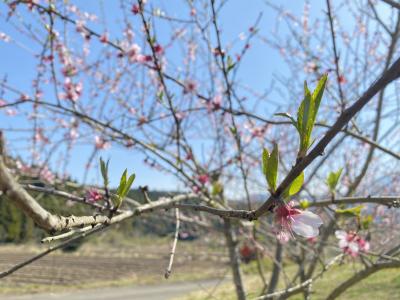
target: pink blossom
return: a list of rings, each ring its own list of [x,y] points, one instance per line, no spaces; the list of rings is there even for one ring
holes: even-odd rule
[[[279,231],[277,234],[277,238],[282,242],[286,242],[291,235],[293,238],[293,232],[297,234],[306,238],[312,238],[318,236],[319,232],[319,228],[323,223],[319,216],[309,211],[304,211],[294,208],[294,202],[292,201],[287,204],[279,205],[275,210],[275,222],[279,227]]]
[[[311,237],[307,239],[308,242],[312,244],[316,243],[317,242],[317,238],[315,237]]]
[[[147,117],[143,116],[142,115],[139,119],[138,124],[138,126],[140,126],[148,122],[148,121]]]
[[[102,150],[100,149],[106,149],[110,148],[110,143],[105,140],[102,138],[98,136],[95,136],[95,145],[96,149]]]
[[[134,107],[130,107],[129,110],[130,114],[134,115],[138,112],[137,111]]]
[[[19,160],[16,161],[16,166],[18,170],[19,170],[23,173],[28,174],[30,174],[32,170],[31,167],[30,167]]]
[[[93,189],[89,189],[86,194],[86,198],[88,202],[92,202],[93,203],[102,200],[103,198],[102,194],[97,191],[98,190]]]
[[[186,114],[183,112],[177,112],[175,115],[178,120],[183,120],[185,118]]]
[[[22,94],[20,98],[22,101],[26,101],[29,100],[29,96],[26,94]]]
[[[6,34],[2,32],[0,32],[0,40],[1,40],[7,43],[10,42],[11,38]]]
[[[49,143],[49,139],[46,137],[45,137],[43,128],[37,128],[35,132],[34,139],[37,142]]]
[[[63,67],[62,71],[63,75],[67,77],[71,77],[77,74],[78,70],[77,69],[74,65],[70,64],[67,64]]]
[[[140,54],[141,50],[141,48],[136,44],[134,44],[128,49],[127,54],[128,58],[131,63],[139,61],[138,60],[138,58]]]
[[[131,12],[136,15],[140,12],[140,8],[138,4],[134,4],[133,6],[132,4]]]
[[[109,40],[108,33],[106,32],[104,33],[100,36],[100,42],[103,43],[108,43]]]
[[[219,110],[221,108],[222,100],[222,96],[220,95],[216,95],[211,101],[207,101],[205,102],[207,109],[207,110],[209,113],[213,111]]]
[[[151,55],[145,55],[139,54],[138,56],[137,54],[136,61],[140,63],[144,63],[151,62],[153,59]]]
[[[44,166],[41,170],[39,175],[41,179],[42,179],[50,183],[54,183],[55,179],[55,176],[50,170],[47,166]]]
[[[164,49],[161,45],[157,44],[154,46],[154,50],[156,54],[161,55],[164,53]]]
[[[67,99],[68,99],[74,102],[78,101],[82,93],[83,88],[83,84],[81,82],[77,83],[76,84],[72,82],[71,78],[67,77],[66,79],[65,77],[64,86],[65,94],[62,94],[61,97]]]
[[[342,250],[343,252],[352,256],[352,257],[356,257],[358,256],[360,252],[364,252],[368,251],[370,247],[369,243],[354,232],[350,231],[349,233],[343,230],[338,230],[334,233],[339,240],[339,246]]]
[[[71,140],[75,140],[79,137],[79,133],[78,132],[75,128],[71,128],[69,132],[65,135],[65,137]]]
[[[200,183],[204,185],[205,184],[208,182],[209,182],[209,176],[206,174],[202,174],[197,177],[197,178]]]
[[[190,80],[186,80],[184,84],[184,93],[194,93],[196,91],[197,87],[197,83],[195,81],[188,79]]]
[[[196,194],[197,194],[202,190],[196,185],[192,187],[192,191]]]
[[[9,108],[10,109],[6,109],[6,114],[9,116],[13,116],[17,115],[17,110]]]

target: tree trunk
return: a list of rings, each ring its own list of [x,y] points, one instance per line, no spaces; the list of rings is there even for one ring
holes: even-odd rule
[[[273,269],[269,285],[268,284],[268,289],[267,294],[270,294],[274,292],[277,286],[281,269],[282,254],[283,250],[282,245],[278,240],[277,242],[275,256]]]
[[[234,283],[238,300],[245,300],[246,298],[242,280],[242,276],[240,268],[240,260],[239,253],[237,245],[237,239],[236,234],[232,226],[230,219],[224,219],[224,232],[227,244],[229,251],[230,262],[232,270]]]

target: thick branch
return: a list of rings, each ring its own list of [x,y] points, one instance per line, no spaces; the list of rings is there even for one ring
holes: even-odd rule
[[[9,171],[4,162],[3,155],[0,153],[0,189],[7,198],[17,206],[39,226],[49,232],[55,232],[76,227],[91,225],[108,222],[109,218],[105,216],[73,216],[65,217],[52,214],[45,209],[24,189],[20,185]]]
[[[400,58],[398,58],[387,71],[384,72],[379,79],[375,81],[365,93],[351,106],[344,111],[331,128],[327,131],[325,135],[311,151],[309,154],[302,159],[294,166],[275,192],[275,194],[270,196],[268,200],[259,208],[255,212],[255,218],[257,218],[264,214],[272,208],[276,199],[280,197],[284,190],[292,183],[294,179],[298,177],[303,170],[307,167],[319,156],[323,154],[326,147],[348,122],[381,90],[400,76]]]

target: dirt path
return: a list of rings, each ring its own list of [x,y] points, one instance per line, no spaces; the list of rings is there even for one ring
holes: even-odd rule
[[[72,299],[77,300],[166,300],[183,295],[196,290],[209,289],[218,284],[219,280],[202,280],[204,281],[189,282],[175,283],[147,286],[126,287],[110,288],[85,290],[57,293],[48,293],[29,295],[20,295],[16,296],[8,295],[2,295],[1,300],[68,300]]]

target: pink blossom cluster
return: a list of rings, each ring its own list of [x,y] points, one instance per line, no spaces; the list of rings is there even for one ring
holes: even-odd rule
[[[74,102],[78,101],[81,96],[83,88],[83,86],[82,82],[74,83],[72,81],[70,77],[66,77],[64,83],[64,88],[65,94],[62,95],[62,98],[67,99],[68,99]]]
[[[15,116],[17,114],[17,110],[16,110],[12,108],[6,108],[5,113],[9,116]],[[5,100],[1,99],[0,100],[0,109],[3,106],[7,105],[7,102]]]
[[[98,136],[95,136],[95,145],[96,149],[100,150],[104,150],[110,148],[111,146],[109,142],[108,142],[104,139]]]
[[[99,201],[103,199],[103,195],[98,191],[97,190],[92,188],[93,189],[89,189],[86,194],[86,200],[89,202],[94,203]]]
[[[209,178],[208,174],[202,174],[198,176],[197,179],[202,185],[204,185],[209,182]]]
[[[208,101],[204,101],[204,103],[207,109],[208,113],[210,113],[214,111],[216,111],[220,109],[222,105],[222,96],[220,95],[216,95],[216,96],[212,98],[212,99]]]
[[[348,254],[353,257],[357,257],[360,253],[361,252],[365,252],[369,251],[370,246],[368,241],[367,241],[354,232],[353,231],[347,232],[343,230],[338,230],[334,233],[339,240],[339,246],[344,253]]]
[[[309,211],[304,211],[293,207],[295,202],[291,201],[287,204],[282,204],[275,208],[275,222],[278,227],[277,238],[282,242],[286,242],[291,238],[289,237],[294,237],[293,232],[299,235],[309,239],[318,236],[319,232],[319,228],[323,223],[321,218],[317,215]]]

